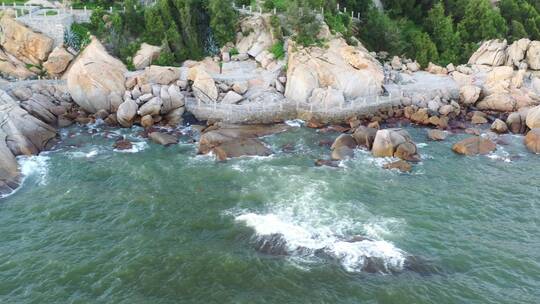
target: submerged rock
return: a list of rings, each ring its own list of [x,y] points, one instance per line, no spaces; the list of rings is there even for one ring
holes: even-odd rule
[[[382,167],[385,169],[396,169],[400,171],[405,173],[413,171],[412,170],[412,165],[405,161],[401,160],[399,161],[394,162],[387,164],[386,164]]]
[[[224,161],[230,158],[234,158],[244,156],[268,156],[272,154],[272,151],[263,144],[259,139],[252,138],[239,139],[241,140],[229,141],[224,143],[214,148],[213,151],[218,161]]]
[[[496,144],[489,139],[480,137],[481,136],[474,136],[476,137],[471,137],[463,140],[455,144],[451,149],[456,153],[470,156],[475,155],[483,155],[488,154],[496,150]]]
[[[446,139],[448,135],[448,133],[444,131],[431,129],[429,130],[428,131],[428,138],[434,141],[442,141]]]
[[[165,146],[173,145],[178,143],[178,138],[175,136],[166,133],[158,132],[152,132],[148,134],[148,138],[152,140],[154,143],[159,144]]]

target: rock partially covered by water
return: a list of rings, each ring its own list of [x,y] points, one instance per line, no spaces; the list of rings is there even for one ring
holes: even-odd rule
[[[404,173],[406,173],[412,171],[412,165],[405,161],[401,160],[398,161],[386,164],[382,167],[385,169],[390,169],[388,170],[394,169],[398,170]]]
[[[25,110],[19,106],[17,102],[10,97],[6,92],[0,90],[0,194],[8,193],[19,184],[20,174],[15,156],[36,154],[45,148],[47,143],[56,136],[56,130],[52,127],[44,122],[32,116]]]
[[[358,145],[364,147],[368,149],[371,149],[373,145],[374,140],[378,130],[374,128],[371,128],[363,126],[359,126],[354,132],[352,135]]]
[[[428,130],[428,138],[434,141],[442,141],[446,139],[448,135],[445,131],[433,129],[429,129],[431,130]]]
[[[260,141],[256,138],[277,133],[287,130],[287,126],[283,125],[233,125],[223,124],[209,127],[201,136],[199,143],[199,154],[207,154],[213,151],[219,160],[246,155],[247,156],[269,156],[271,151]]]
[[[119,60],[109,55],[101,43],[94,36],[91,42],[79,56],[67,73],[67,83],[69,92],[76,103],[89,113],[95,113],[102,109],[111,112],[115,112],[122,101],[122,97],[125,91],[125,74],[127,70],[123,63]]]
[[[155,143],[160,145],[167,146],[173,145],[178,143],[178,139],[176,136],[169,134],[161,132],[152,132],[148,134],[148,138],[152,140]]]
[[[463,140],[455,144],[452,148],[453,151],[457,153],[469,156],[478,155],[483,155],[488,154],[496,150],[496,144],[489,139],[478,136],[474,136],[476,137],[471,137]]]
[[[347,134],[342,134],[335,140],[331,147],[332,152],[331,156],[332,160],[343,160],[348,158],[352,158],[354,155],[354,150],[357,146],[355,139],[351,135]]]
[[[416,146],[412,141],[409,133],[403,129],[386,129],[384,130],[378,130],[373,144],[372,153],[376,157],[398,157],[404,160],[413,161],[418,161],[419,159]]]
[[[527,148],[532,152],[538,154],[540,154],[540,128],[535,128],[528,132],[526,136],[525,137],[524,142]]]

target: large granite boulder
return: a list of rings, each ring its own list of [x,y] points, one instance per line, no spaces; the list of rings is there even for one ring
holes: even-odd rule
[[[70,53],[63,47],[59,46],[54,49],[49,56],[47,60],[43,65],[45,69],[50,76],[58,76],[62,74],[67,68],[71,61],[73,60],[74,56]]]
[[[117,120],[120,125],[127,128],[131,127],[135,118],[137,114],[138,106],[137,104],[134,100],[130,99],[126,99],[119,107],[117,113]]]
[[[529,68],[535,70],[540,70],[540,41],[532,41],[529,45],[526,58],[527,62]]]
[[[381,93],[384,76],[381,65],[361,46],[357,47],[349,46],[342,38],[334,38],[327,43],[327,47],[314,47],[302,48],[290,42],[286,90],[285,95],[289,100],[297,102],[308,102],[315,89],[331,87],[342,92],[346,100],[354,99],[362,96],[375,95]]]
[[[419,159],[416,147],[407,131],[403,129],[385,129],[377,131],[373,145],[372,154],[376,157],[398,157],[404,160],[415,161]]]
[[[203,102],[208,103],[216,102],[219,96],[219,92],[215,82],[211,75],[205,70],[203,65],[198,65],[189,69],[188,80],[193,81],[192,89],[194,94],[197,99]]]
[[[151,45],[146,43],[142,43],[139,50],[138,50],[133,58],[133,63],[134,67],[138,70],[143,69],[151,65],[153,61],[157,59],[161,52],[161,47]]]
[[[255,141],[248,141],[248,139],[255,139],[259,137],[281,132],[286,130],[287,126],[281,125],[225,125],[213,126],[202,134],[199,141],[199,154],[207,154],[214,151],[218,159],[222,160],[223,156],[228,157],[226,158],[241,156],[239,151],[244,151],[250,155],[255,155],[251,152],[265,152],[265,149],[260,149],[260,144]],[[224,147],[224,149],[215,151],[215,149],[220,147],[227,143],[230,143]],[[232,144],[236,142],[240,144]]]
[[[36,32],[16,20],[8,14],[4,14],[0,19],[0,45],[4,50],[13,55],[21,61],[27,64],[38,65],[42,64],[48,57],[52,50],[54,41],[45,35]]]
[[[26,79],[32,77],[37,75],[29,70],[24,63],[13,56],[7,53],[0,49],[0,74],[18,79]]]
[[[505,64],[506,58],[506,50],[507,44],[506,40],[501,41],[497,39],[484,42],[481,46],[471,57],[468,62],[470,64],[483,65],[496,66],[500,66]]]
[[[153,65],[145,68],[143,73],[137,76],[137,83],[140,85],[151,84],[168,85],[174,82],[178,81],[181,75],[181,69],[176,67],[172,67],[160,66]]]
[[[526,123],[527,127],[531,129],[540,128],[540,106],[536,106],[528,110],[526,117]]]
[[[528,49],[531,42],[529,39],[524,38],[513,42],[507,49],[507,54],[506,65],[518,67],[520,67],[521,62],[524,60]]]
[[[248,54],[254,58],[263,52],[271,48],[277,40],[274,36],[271,23],[271,14],[264,14],[260,15],[256,15],[247,17],[240,22],[241,32],[238,33],[236,45],[237,50],[242,54]]]
[[[53,127],[34,117],[18,105],[16,101],[3,91],[0,91],[0,194],[7,194],[17,186],[20,180],[20,174],[15,156],[36,154],[44,149],[49,140],[56,136],[56,131]]]
[[[119,60],[109,55],[101,43],[93,36],[92,41],[79,56],[67,73],[67,84],[69,92],[76,103],[88,112],[95,113],[101,110],[105,110],[109,112],[115,112],[122,101],[122,97],[125,91],[125,74],[127,70],[124,64]]]
[[[535,128],[528,132],[524,139],[524,143],[527,148],[528,149],[532,152],[538,154],[540,154],[540,130],[539,128]]]
[[[331,156],[332,160],[343,160],[348,158],[352,158],[354,155],[354,150],[358,145],[355,139],[351,135],[347,134],[342,134],[335,140],[331,147],[332,152]]]
[[[465,105],[473,105],[477,102],[480,97],[481,92],[481,88],[473,85],[465,85],[467,86],[463,86],[460,90],[460,102],[464,104]]]

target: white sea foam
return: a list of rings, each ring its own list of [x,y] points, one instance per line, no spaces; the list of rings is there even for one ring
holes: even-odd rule
[[[306,123],[302,120],[298,119],[293,119],[295,120],[289,120],[285,121],[285,124],[292,127],[301,127]]]
[[[368,258],[381,260],[382,264],[381,272],[402,271],[405,260],[405,253],[401,250],[395,247],[392,243],[382,240],[363,240],[356,242],[349,242],[343,239],[345,237],[335,234],[334,228],[328,226],[312,227],[303,223],[294,223],[281,218],[275,214],[267,214],[261,215],[253,213],[246,213],[236,217],[235,220],[244,224],[254,230],[258,238],[269,237],[275,235],[280,235],[286,243],[287,252],[294,256],[295,252],[300,252],[308,257],[314,257],[316,253],[322,251],[326,254],[338,260],[344,269],[349,272],[357,272],[362,271]]]
[[[47,181],[48,166],[49,156],[44,155],[32,156],[21,156],[17,158],[22,176],[23,176],[23,180],[22,184],[28,177],[33,176],[37,177],[37,181],[39,185],[46,185]]]
[[[132,143],[132,147],[129,149],[124,150],[114,149],[115,152],[124,153],[137,153],[142,151],[148,148],[149,147],[148,143],[144,141],[139,141],[141,142],[136,142]]]
[[[92,158],[98,155],[99,154],[99,150],[97,149],[92,149],[91,151],[87,152],[80,151],[68,152],[69,157],[74,158]]]
[[[428,144],[426,143],[418,143],[417,146],[419,148],[424,148],[428,146]]]

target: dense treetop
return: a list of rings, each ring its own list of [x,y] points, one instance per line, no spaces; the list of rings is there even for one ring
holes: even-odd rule
[[[393,55],[403,55],[418,60],[424,67],[429,61],[441,64],[466,62],[479,43],[487,39],[504,38],[510,42],[522,38],[540,40],[540,0],[500,0],[496,5],[490,0],[381,0],[385,10],[376,9],[370,0],[235,0],[236,5],[260,5],[266,10],[277,10],[280,16],[272,19],[276,32],[289,35],[298,42],[305,45],[325,43],[316,39],[322,17],[333,32],[340,33],[350,42],[360,41],[373,51],[386,51]],[[207,55],[216,54],[221,46],[234,39],[238,28],[238,12],[233,9],[233,0],[157,0],[155,5],[144,7],[136,0],[115,1],[99,0],[79,3],[95,7],[91,23],[85,26],[93,33],[100,37],[115,54],[127,62],[142,42],[163,46],[165,50],[156,64],[177,64],[187,59],[197,59]],[[337,11],[337,4],[361,15],[360,21],[352,20],[349,15]],[[110,6],[125,6],[127,10],[116,10],[110,16],[105,9]],[[271,50],[280,54],[282,42]]]

